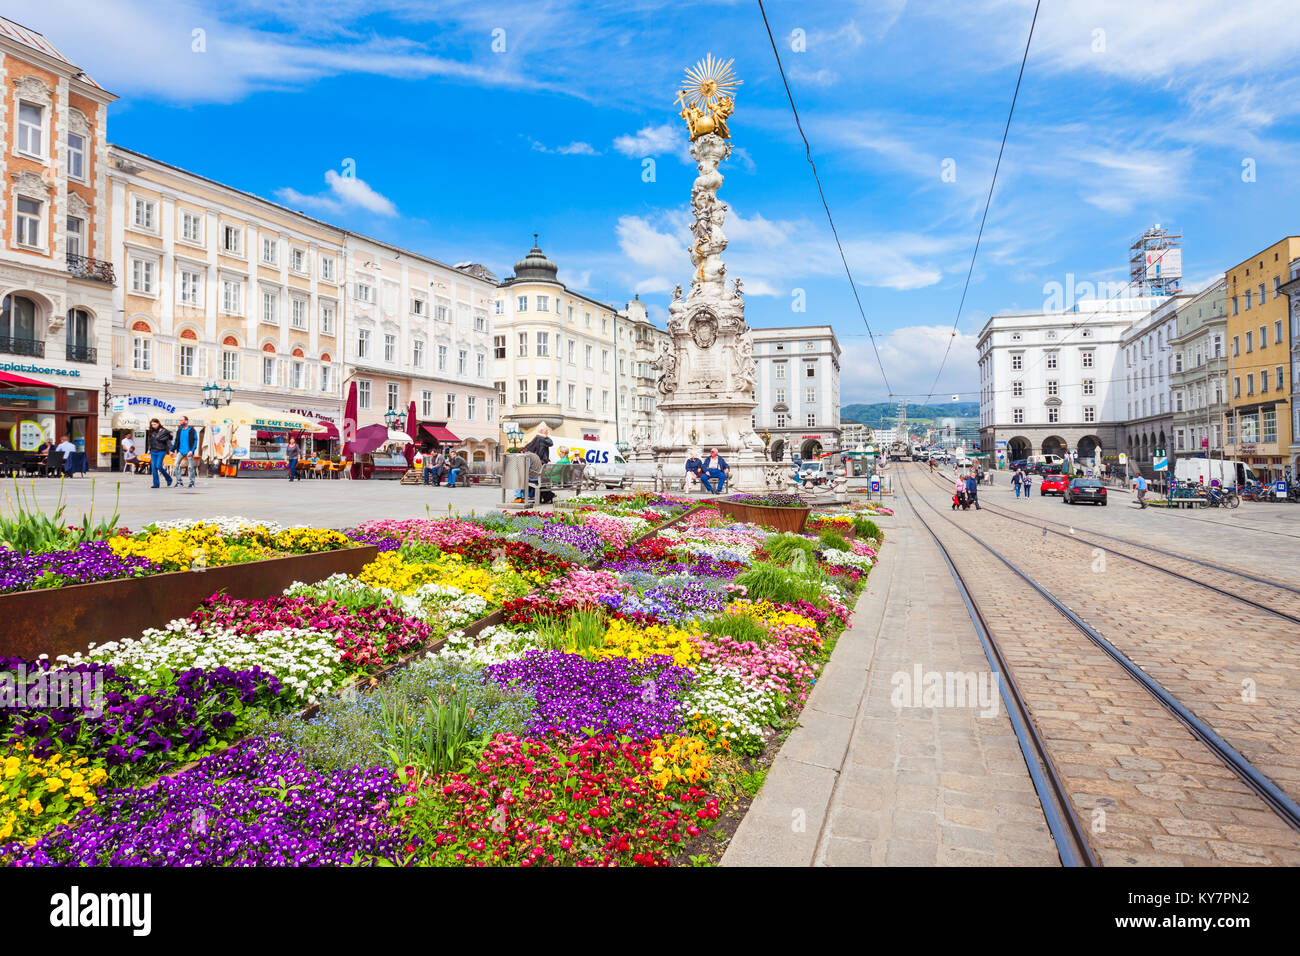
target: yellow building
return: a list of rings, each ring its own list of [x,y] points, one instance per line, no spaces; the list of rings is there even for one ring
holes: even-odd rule
[[[1227,329],[1229,352],[1230,407],[1226,416],[1226,456],[1251,464],[1260,477],[1278,478],[1289,461],[1289,448],[1292,443],[1290,401],[1291,328],[1289,318],[1289,300],[1281,286],[1289,280],[1290,263],[1300,255],[1300,237],[1290,235],[1225,272],[1227,303]]]

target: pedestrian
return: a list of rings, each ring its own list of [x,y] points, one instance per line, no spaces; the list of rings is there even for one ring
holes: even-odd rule
[[[952,510],[955,510],[963,504],[963,500],[966,493],[966,487],[964,479],[959,473],[955,480]]]
[[[706,490],[714,494],[720,494],[729,476],[729,467],[725,458],[719,455],[717,448],[710,448],[710,457],[703,462],[700,477],[701,483]],[[709,482],[713,482],[712,487]]]
[[[288,465],[288,473],[289,481],[295,480],[300,455],[300,451],[296,437],[291,436],[288,444],[286,448],[286,457]]]
[[[1021,491],[1022,477],[1019,469],[1016,469],[1012,477],[1012,485],[1017,498],[1021,498]]]
[[[968,499],[968,503],[973,503],[977,510],[981,510],[978,500],[978,484],[979,482],[976,471],[972,471],[966,476],[965,483],[965,487]]]
[[[189,422],[187,416],[181,416],[178,429],[175,435],[172,449],[177,455],[174,467],[175,485],[179,491],[181,484],[180,475],[182,463],[186,465],[189,477],[189,487],[194,488],[198,446],[197,431]]]
[[[164,428],[158,418],[150,419],[149,427],[146,433],[146,450],[149,454],[153,481],[152,487],[156,489],[160,487],[159,482],[159,475],[166,479],[168,488],[172,486],[172,477],[164,465],[165,456],[170,449],[173,437],[170,431]]]
[[[545,423],[538,427],[537,434],[521,449],[524,454],[535,454],[543,465],[549,462],[550,452],[553,442],[549,435],[549,428]],[[523,503],[525,499],[526,489],[515,489],[515,503]],[[533,471],[530,466],[530,476]],[[537,472],[540,476],[540,467]]]
[[[437,486],[441,485],[445,463],[445,455],[440,446],[436,451],[428,453],[424,456],[423,473],[423,483],[427,486],[431,484]]]
[[[1145,498],[1147,491],[1147,482],[1144,476],[1139,472],[1134,483],[1136,499],[1141,509],[1145,509],[1147,505]]]

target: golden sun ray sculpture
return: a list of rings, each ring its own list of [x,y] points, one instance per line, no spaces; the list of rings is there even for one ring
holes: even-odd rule
[[[687,124],[692,141],[708,133],[714,133],[725,139],[731,137],[725,120],[734,112],[734,89],[743,83],[736,78],[732,70],[734,60],[720,61],[709,52],[705,59],[685,71],[685,85],[678,93],[674,102],[682,106],[680,114]]]

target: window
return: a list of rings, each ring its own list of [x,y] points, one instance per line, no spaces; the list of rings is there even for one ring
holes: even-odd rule
[[[1235,357],[1240,355],[1240,337],[1234,334],[1233,339],[1233,356]]]
[[[1179,352],[1175,354],[1174,359],[1175,366],[1173,372],[1178,373],[1183,371],[1183,352]]]
[[[438,371],[446,371],[447,367],[448,349],[447,345],[438,345]]]
[[[506,337],[503,335],[494,335],[493,340],[494,358],[499,359],[506,359]]]
[[[549,311],[549,296],[539,295],[536,298],[536,309],[540,312],[545,312]]]
[[[273,357],[264,355],[262,361],[262,383],[265,387],[274,385],[275,373],[275,360]]]
[[[1047,332],[1046,337],[1048,341],[1055,341],[1057,338],[1057,333],[1054,329]]]
[[[333,257],[321,255],[320,260],[320,275],[322,279],[333,282],[335,276],[335,261]]]
[[[1234,295],[1231,300],[1232,302],[1232,313],[1234,316],[1239,314],[1239,306],[1238,297]]]
[[[486,355],[480,352],[476,354],[476,374],[479,379],[483,379],[486,374]]]
[[[1047,388],[1047,396],[1057,396],[1059,393],[1059,385],[1057,380],[1048,380],[1046,384]]]
[[[417,317],[422,317],[426,315],[426,306],[427,304],[423,298],[419,296],[413,296],[410,303],[410,312]]]
[[[786,363],[783,361],[774,363],[775,380],[780,381],[785,381],[786,377],[787,367]]]
[[[240,227],[226,225],[223,229],[222,247],[224,251],[236,256],[242,256],[242,237],[243,233]]]
[[[370,284],[358,281],[355,285],[355,297],[358,301],[369,303],[373,302],[373,288]]]
[[[331,335],[334,334],[334,328],[335,308],[333,304],[322,303],[320,306],[320,330],[321,334]]]
[[[528,391],[528,380],[523,378],[517,379],[518,393],[518,405],[524,405],[529,404]]]
[[[1277,433],[1276,412],[1276,408],[1270,408],[1262,411],[1262,442],[1266,444],[1272,443],[1276,443],[1278,439]]]
[[[528,343],[529,337],[527,332],[519,332],[517,339],[517,357],[527,357],[528,353]]]
[[[396,335],[391,333],[384,333],[384,362],[390,364],[396,362],[397,339]]]
[[[1180,412],[1184,411],[1184,394],[1181,390],[1175,393],[1175,411]]]
[[[1260,388],[1261,394],[1265,394],[1269,392],[1270,377],[1270,373],[1268,369],[1263,369],[1260,374]]]
[[[1059,423],[1059,408],[1055,406],[1049,406],[1047,410],[1047,417],[1048,423]]]
[[[466,350],[462,349],[458,351],[458,359],[457,374],[464,376],[467,372],[467,364],[468,354]]]
[[[188,305],[197,306],[201,305],[202,287],[202,274],[197,272],[181,269],[180,298],[181,302]]]
[[[147,295],[153,295],[155,291],[155,262],[139,259],[132,259],[132,292]]]
[[[1084,329],[1081,334],[1082,338],[1091,338],[1093,333],[1091,329]]]
[[[1249,353],[1253,352],[1253,332],[1248,331],[1246,334],[1246,352]]]
[[[1023,353],[1013,353],[1011,356],[1011,370],[1023,370]]]
[[[292,363],[292,389],[299,390],[303,389],[305,365],[303,362],[296,361]]]
[[[488,423],[494,421],[495,417],[495,399],[491,397],[485,398],[485,419]]]
[[[1021,332],[1013,332],[1011,335],[1011,341],[1021,341],[1023,336]]]
[[[810,387],[805,390],[805,404],[815,404],[817,400],[817,391],[815,387]]]
[[[544,404],[549,402],[549,379],[542,379],[540,378],[536,380],[536,399],[538,404]]]
[[[145,337],[138,336],[133,338],[132,349],[132,369],[138,371],[150,371],[152,367],[151,354],[152,339]]]
[[[421,396],[421,415],[425,418],[431,418],[433,414],[433,394],[431,390],[423,390]]]
[[[466,399],[466,420],[470,421],[474,421],[476,416],[476,408],[477,400],[476,396],[468,395]]]
[[[1094,406],[1084,406],[1083,411],[1083,416],[1085,423],[1092,423],[1096,421],[1096,410]]]
[[[487,319],[485,315],[476,313],[474,317],[474,331],[477,332],[482,333],[487,331]]]
[[[41,227],[43,203],[26,197],[18,197],[16,204],[16,242],[21,245],[35,247],[41,245]]]
[[[608,372],[610,369],[610,352],[606,349],[602,349],[601,354],[602,358],[601,367],[602,372]]]
[[[593,388],[587,387],[585,390],[585,407],[587,411],[593,411]]]
[[[389,382],[386,387],[387,403],[387,409],[397,410],[399,403],[399,386],[395,383]]]
[[[273,265],[277,264],[278,258],[278,240],[273,238],[263,238],[262,243],[262,262]]]
[[[785,351],[785,343],[781,342],[775,343],[775,351]]]
[[[237,381],[239,377],[239,352],[232,350],[223,350],[222,355],[222,363],[221,376],[224,381]]]
[[[222,299],[223,309],[225,313],[237,315],[242,314],[242,285],[239,281],[231,280],[222,280]]]
[[[1095,353],[1091,350],[1086,350],[1081,352],[1081,368],[1094,368]]]
[[[1013,424],[1024,424],[1024,408],[1015,408],[1012,410]]]
[[[1284,366],[1278,365],[1275,370],[1276,380],[1276,386],[1278,390],[1285,390],[1284,371]]]
[[[412,364],[417,368],[423,368],[424,364],[424,357],[425,345],[424,341],[420,339],[415,339],[412,345]]]
[[[323,392],[329,392],[331,389],[331,371],[329,365],[323,364],[320,369],[320,390]]]
[[[1233,395],[1235,399],[1241,397],[1241,381],[1240,377],[1234,377],[1234,382]]]
[[[540,331],[536,333],[536,357],[549,357],[549,333]],[[540,304],[546,297],[539,297],[539,310],[543,310]]]
[[[609,408],[609,400],[610,394],[608,390],[602,390],[601,397],[601,412],[608,412]]]
[[[85,173],[85,140],[83,136],[77,134],[69,133],[67,137],[67,174],[69,178],[84,182],[86,178]]]
[[[806,423],[807,427],[816,427],[816,413],[808,413]]]
[[[1261,307],[1263,306],[1266,300],[1265,284],[1261,282],[1258,286],[1258,300]]]
[[[1281,285],[1282,281],[1280,276],[1273,276],[1274,288],[1274,298],[1279,298],[1282,294]]]
[[[202,217],[198,214],[182,210],[181,215],[181,225],[182,239],[187,242],[196,243],[202,243]]]
[[[364,359],[370,357],[370,353],[371,331],[367,329],[358,329],[357,340],[357,352],[358,358]]]
[[[517,297],[516,308],[516,312],[524,312],[528,311],[528,301],[527,296],[522,295]]]
[[[307,325],[307,300],[295,297],[291,299],[291,324],[293,328],[302,329],[306,329]]]
[[[1254,395],[1254,376],[1253,373],[1246,376],[1247,386],[1247,395],[1249,396]]]
[[[1274,340],[1274,344],[1282,344],[1283,338],[1283,321],[1280,319],[1275,321],[1274,326],[1274,331],[1275,335]]]
[[[1175,430],[1175,449],[1182,452],[1185,448],[1185,431],[1182,427]]]
[[[20,101],[18,123],[18,151],[37,157],[44,157],[44,131],[43,126],[44,108],[38,105]]]
[[[1058,369],[1058,353],[1053,351],[1046,352],[1045,361],[1045,367],[1050,370],[1051,369]]]
[[[1244,293],[1244,307],[1248,312],[1252,306],[1252,292],[1249,290]]]
[[[593,368],[593,346],[589,344],[584,346],[584,357],[585,367],[589,369]]]
[[[295,248],[291,250],[289,267],[291,271],[300,274],[305,274],[307,270],[306,257],[305,251],[300,249]]]
[[[435,307],[435,321],[442,323],[449,323],[450,319],[449,308],[443,304],[437,304]]]
[[[1265,326],[1259,326],[1259,346],[1261,349],[1266,348],[1268,343],[1267,334],[1267,330]]]
[[[368,380],[358,380],[358,407],[362,410],[368,410],[372,407],[371,398],[371,382]]]
[[[278,324],[277,308],[278,298],[278,292],[268,290],[264,290],[262,294],[262,322],[273,325]]]
[[[1013,397],[1023,397],[1024,391],[1023,381],[1016,380],[1012,384],[1012,393]]]
[[[805,378],[816,378],[817,363],[810,362],[805,364]]]
[[[567,406],[572,409],[576,408],[576,385],[570,384],[567,388]]]
[[[1082,393],[1085,395],[1091,395],[1095,394],[1095,383],[1093,379],[1084,379],[1082,382]]]
[[[567,343],[567,360],[569,364],[576,364],[576,340],[570,338]]]
[[[499,315],[505,315],[504,300],[498,299],[494,303],[494,314]]]

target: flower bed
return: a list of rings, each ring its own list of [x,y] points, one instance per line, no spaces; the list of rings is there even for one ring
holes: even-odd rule
[[[860,536],[848,543],[829,524],[820,538],[770,533],[710,506],[665,529],[683,510],[679,501],[639,494],[581,504],[560,515],[492,513],[471,519],[367,522],[354,533],[374,543],[365,566],[255,600],[217,596],[161,628],[54,665],[54,670],[110,673],[149,707],[177,698],[176,719],[125,745],[121,718],[96,723],[78,712],[24,715],[22,727],[0,725],[6,779],[29,781],[23,805],[0,803],[0,861],[18,865],[109,864],[665,865],[710,847],[705,835],[729,811],[799,714],[879,547]],[[77,794],[50,811],[47,784],[54,756],[73,765]],[[365,693],[356,693],[358,676],[384,672],[396,661],[408,662]],[[231,530],[247,547],[266,546],[236,525]],[[153,783],[148,778],[197,758],[198,763]],[[184,711],[199,687],[212,703]],[[271,543],[286,529],[265,529]]]
[[[734,518],[739,521],[801,534],[806,524],[810,510],[807,504],[796,495],[782,494],[759,495],[755,494],[738,494],[712,502],[714,506],[723,514]]]

